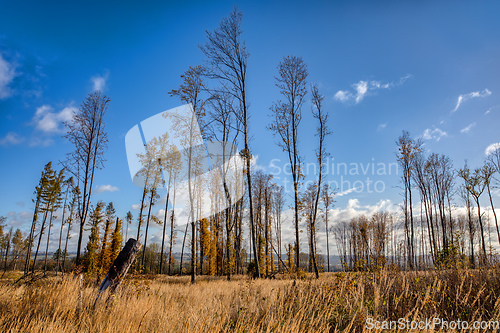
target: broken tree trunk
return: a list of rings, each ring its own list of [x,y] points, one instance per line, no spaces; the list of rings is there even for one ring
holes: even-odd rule
[[[111,293],[114,293],[117,288],[127,273],[130,267],[133,263],[141,247],[141,245],[136,239],[130,238],[125,245],[117,257],[114,262],[100,286],[99,291],[94,306],[97,302],[102,292],[109,288]]]

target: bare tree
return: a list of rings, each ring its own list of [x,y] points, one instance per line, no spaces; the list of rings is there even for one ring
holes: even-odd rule
[[[281,268],[282,258],[282,214],[285,203],[284,194],[284,187],[273,184],[272,188],[273,192],[272,199],[273,197],[273,203],[275,218],[274,217],[275,224],[275,228],[276,242],[278,249],[277,253],[278,257],[278,268]]]
[[[421,151],[415,155],[412,166],[413,170],[412,174],[413,182],[417,185],[420,195],[422,204],[424,208],[427,225],[427,229],[432,259],[434,264],[436,260],[437,246],[434,224],[433,213],[432,194],[430,177],[428,168],[426,168],[426,160],[423,151]]]
[[[227,180],[228,176],[228,167],[227,160],[234,155],[237,142],[238,136],[241,131],[241,122],[239,118],[235,116],[234,103],[234,98],[230,93],[222,91],[223,92],[215,92],[210,99],[210,112],[212,137],[220,141],[222,145],[222,151],[220,163],[220,176],[224,190],[224,196],[227,208],[225,210],[226,243],[227,279],[230,280],[231,276],[230,262],[231,260],[231,235],[236,222],[236,210],[232,201]]]
[[[412,190],[411,178],[413,161],[416,155],[421,149],[421,142],[411,138],[409,132],[403,131],[402,135],[397,139],[398,152],[397,156],[398,162],[402,169],[402,174],[401,178],[404,190],[404,197],[403,210],[405,217],[405,228],[407,244],[407,250],[408,262],[411,269],[413,269],[415,257],[414,250],[414,230],[413,221]]]
[[[308,74],[307,67],[302,58],[293,56],[287,56],[278,65],[279,74],[276,78],[276,84],[285,101],[278,101],[271,107],[272,115],[274,119],[269,127],[278,138],[278,145],[287,153],[290,163],[294,189],[294,213],[295,235],[295,249],[296,269],[298,272],[299,266],[299,191],[300,179],[302,175],[301,170],[301,159],[298,149],[298,127],[302,118],[301,110],[307,90],[306,87],[306,79]]]
[[[316,202],[317,184],[311,182],[301,196],[300,200],[302,212],[305,218],[307,223],[309,247],[309,270],[311,272],[313,268],[316,278],[319,278],[319,273],[317,265],[316,255],[315,251],[316,235],[317,227],[315,217]]]
[[[334,193],[328,184],[324,184],[321,191],[321,199],[323,203],[323,214],[325,225],[326,238],[327,260],[327,271],[330,272],[330,262],[329,241],[329,224],[328,226],[329,221],[328,216],[329,218],[329,211],[332,206],[333,208],[334,198]]]
[[[176,178],[180,170],[180,161],[181,157],[178,149],[174,146],[172,146],[161,163],[162,168],[164,173],[168,173],[167,192],[167,196],[165,204],[165,211],[163,225],[163,229],[161,250],[160,259],[159,272],[162,273],[163,261],[164,248],[166,228],[167,222],[167,217],[170,194],[172,186],[175,187]],[[172,207],[171,216],[170,248],[169,255],[169,264],[168,273],[170,274],[171,251],[172,247],[174,232],[174,211]],[[175,193],[174,195],[174,201],[175,199]]]
[[[324,96],[320,95],[319,91],[316,85],[314,83],[311,88],[312,98],[312,105],[313,103],[312,111],[313,117],[318,120],[319,123],[317,128],[316,135],[319,139],[318,147],[316,151],[316,154],[318,166],[318,177],[314,202],[314,209],[312,219],[314,225],[316,222],[321,190],[323,186],[322,182],[322,178],[324,170],[324,159],[329,155],[325,148],[325,140],[326,136],[331,134],[331,131],[329,131],[327,123],[328,119],[328,113],[323,108],[323,104]],[[319,275],[315,256],[313,256],[313,260],[316,277],[319,278]],[[328,237],[328,230],[327,232],[327,239]]]
[[[74,184],[73,177],[71,177],[67,180],[63,182],[66,187],[64,202],[63,207],[63,212],[61,220],[61,226],[60,230],[59,243],[58,250],[59,254],[57,257],[57,266],[56,264],[57,269],[62,271],[60,264],[61,251],[62,241],[63,230],[65,223],[65,215],[69,190],[74,187]]]
[[[202,93],[205,89],[203,79],[205,72],[205,68],[201,66],[191,67],[181,76],[183,80],[178,90],[173,90],[168,94],[180,98],[182,102],[190,104],[192,109],[192,114],[187,116],[181,115],[173,115],[167,114],[166,116],[171,118],[174,127],[178,129],[182,145],[187,152],[187,169],[190,213],[192,237],[191,242],[191,282],[195,283],[196,269],[195,261],[196,253],[196,236],[195,193],[195,185],[193,181],[197,173],[200,174],[199,165],[200,154],[199,149],[194,149],[202,140],[201,134],[204,132],[203,118],[205,115],[205,106],[206,100],[202,98]],[[201,198],[199,195],[196,199],[199,205]],[[201,133],[196,131],[197,125],[200,127]]]
[[[72,190],[72,197],[71,201],[69,205],[69,216],[67,220],[66,219],[67,228],[67,232],[65,242],[64,254],[63,258],[62,267],[64,271],[66,264],[67,252],[67,248],[68,242],[70,238],[70,231],[71,231],[74,220],[74,215],[76,207],[77,209],[77,204],[79,201],[80,195],[80,191],[78,187],[74,187]]]
[[[31,226],[27,241],[27,252],[25,260],[24,275],[28,275],[30,267],[30,263],[32,250],[34,243],[35,234],[36,226],[42,203],[42,191],[44,184],[44,179],[45,169],[42,173],[39,183],[35,188],[34,193],[36,197],[36,200],[31,199],[35,203],[35,207]]]
[[[472,173],[466,163],[464,168],[459,170],[458,174],[464,181],[466,189],[473,198],[476,203],[478,211],[478,220],[480,228],[480,233],[482,245],[483,255],[482,260],[484,264],[487,258],[484,231],[480,206],[480,195],[484,192],[486,185],[484,181],[481,169],[476,169]]]
[[[467,182],[464,180],[465,183],[460,187],[460,195],[465,204],[467,211],[468,232],[469,234],[469,244],[470,262],[473,268],[475,267],[474,240],[476,229],[472,215],[472,203],[469,191],[467,189]]]
[[[146,221],[146,225],[145,236],[142,259],[142,264],[144,264],[147,246],[147,239],[152,206],[154,205],[159,197],[158,192],[159,187],[163,186],[162,171],[161,167],[162,159],[167,155],[168,143],[168,133],[166,133],[161,136],[152,138],[146,145],[144,154],[138,154],[139,160],[144,167],[143,169],[148,175],[146,178],[144,188],[149,194],[149,198],[148,213]],[[168,203],[168,196],[167,198],[167,205]]]
[[[487,191],[491,207],[494,217],[495,224],[498,238],[500,244],[500,232],[498,224],[497,217],[494,207],[491,191],[491,182],[493,178],[493,176],[495,172],[495,166],[491,161],[487,161],[483,167],[482,170],[482,174],[483,180],[486,186]]]
[[[125,242],[128,241],[128,229],[130,224],[131,224],[133,217],[132,213],[129,211],[128,211],[125,218],[126,224],[126,231]]]
[[[68,155],[67,159],[63,164],[67,170],[73,174],[82,192],[82,202],[79,206],[78,215],[80,221],[76,260],[76,265],[80,264],[81,254],[81,246],[85,222],[89,211],[95,170],[103,168],[104,158],[104,152],[107,147],[108,138],[105,129],[104,117],[109,105],[110,99],[99,91],[97,91],[88,95],[78,110],[74,112],[72,120],[64,123],[68,132],[64,137],[68,139],[74,146],[73,152]]]
[[[247,82],[247,60],[249,56],[245,44],[241,39],[242,32],[241,28],[242,14],[235,8],[227,18],[223,18],[219,25],[219,27],[212,32],[206,31],[208,42],[200,48],[207,58],[209,63],[208,72],[209,77],[218,81],[222,87],[223,90],[235,98],[236,103],[235,114],[243,125],[244,143],[244,148],[241,153],[246,162],[246,171],[248,191],[249,214],[251,228],[253,231],[254,225],[252,194],[251,163],[252,156],[249,145],[249,127],[248,122],[249,118],[248,111],[249,104],[247,98],[246,84]],[[252,243],[254,254],[257,251],[255,234],[251,233]],[[260,269],[257,261],[256,266],[257,276],[260,277]]]

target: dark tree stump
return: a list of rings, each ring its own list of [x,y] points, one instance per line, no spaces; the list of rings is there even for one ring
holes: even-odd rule
[[[99,292],[96,299],[96,304],[102,292],[109,288],[110,292],[114,293],[127,273],[130,267],[134,262],[139,251],[142,245],[136,240],[131,237],[127,242],[124,247],[120,252],[107,274],[105,278],[100,285]]]

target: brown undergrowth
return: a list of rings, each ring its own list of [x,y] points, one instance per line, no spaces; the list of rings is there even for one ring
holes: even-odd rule
[[[95,279],[86,278],[81,289],[81,306],[79,312],[80,281],[69,275],[39,279],[31,283],[15,282],[14,275],[0,281],[0,332],[294,332],[367,332],[366,323],[368,318],[379,321],[397,320],[403,318],[416,321],[432,318],[440,318],[451,321],[459,320],[468,322],[498,320],[500,307],[500,270],[456,270],[425,272],[384,271],[372,273],[323,273],[318,280],[308,276],[295,280],[283,275],[273,279],[252,280],[244,276],[234,276],[231,282],[221,278],[200,277],[195,285],[189,284],[189,277],[167,277],[161,276],[139,277],[129,276],[112,300],[105,294],[94,307],[97,291]]]

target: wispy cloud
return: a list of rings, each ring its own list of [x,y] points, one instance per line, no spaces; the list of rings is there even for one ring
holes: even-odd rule
[[[255,158],[252,158],[251,163],[251,170],[255,172],[257,171],[261,171],[266,172],[267,169],[266,166],[262,165],[258,163],[259,157],[259,155],[255,155]]]
[[[377,90],[384,89],[389,89],[401,85],[412,76],[408,74],[395,82],[383,83],[380,81],[372,80],[368,81],[360,80],[359,82],[352,84],[353,89],[354,87],[355,92],[347,90],[340,90],[334,95],[334,99],[338,101],[346,103],[349,102],[353,102],[357,104],[361,102],[366,96]]]
[[[16,65],[7,61],[0,52],[0,100],[5,99],[9,97],[13,94],[13,90],[9,86],[12,82],[14,78],[19,74],[15,72]]]
[[[381,131],[387,127],[387,123],[382,123],[378,125],[377,130],[377,131]]]
[[[62,126],[62,122],[67,121],[72,121],[73,113],[78,109],[73,106],[66,107],[59,112],[54,112],[52,107],[48,105],[44,105],[36,109],[35,114],[32,119],[32,122],[35,128],[45,133],[50,134],[60,133],[64,132],[64,128]]]
[[[24,143],[25,138],[21,137],[21,136],[14,132],[8,132],[5,137],[1,138],[0,139],[0,145],[4,146],[17,145],[22,143],[23,141]]]
[[[132,206],[131,204],[131,209],[134,210],[138,210],[140,208],[140,204],[133,204]]]
[[[462,103],[470,99],[475,98],[482,97],[480,98],[486,97],[492,94],[488,89],[484,89],[482,92],[480,91],[473,92],[461,95],[458,97],[456,106],[455,107],[452,111],[452,113],[457,111],[459,107],[460,107]]]
[[[357,188],[359,187],[353,187],[349,189],[342,192],[339,192],[335,194],[335,197],[341,197],[351,193],[359,189]]]
[[[486,115],[490,113],[492,109],[493,108],[489,108],[484,114]]]
[[[485,155],[487,156],[493,153],[497,150],[500,149],[500,143],[491,143],[485,150]]]
[[[91,80],[93,84],[93,91],[104,91],[106,87],[106,85],[109,75],[109,73],[105,73],[104,75],[97,75],[92,77]]]
[[[461,133],[469,133],[469,132],[476,124],[476,122],[474,122],[470,124],[466,127],[460,130]]]
[[[96,193],[112,192],[119,191],[119,188],[115,186],[109,185],[101,185],[96,189]]]
[[[421,136],[424,140],[433,140],[440,141],[441,139],[442,138],[447,136],[448,135],[447,132],[444,131],[438,128],[434,127],[433,129],[428,128],[427,130],[426,128]]]
[[[36,137],[32,137],[29,141],[29,146],[32,147],[47,147],[53,144],[54,142],[54,140],[50,138],[44,138]]]

